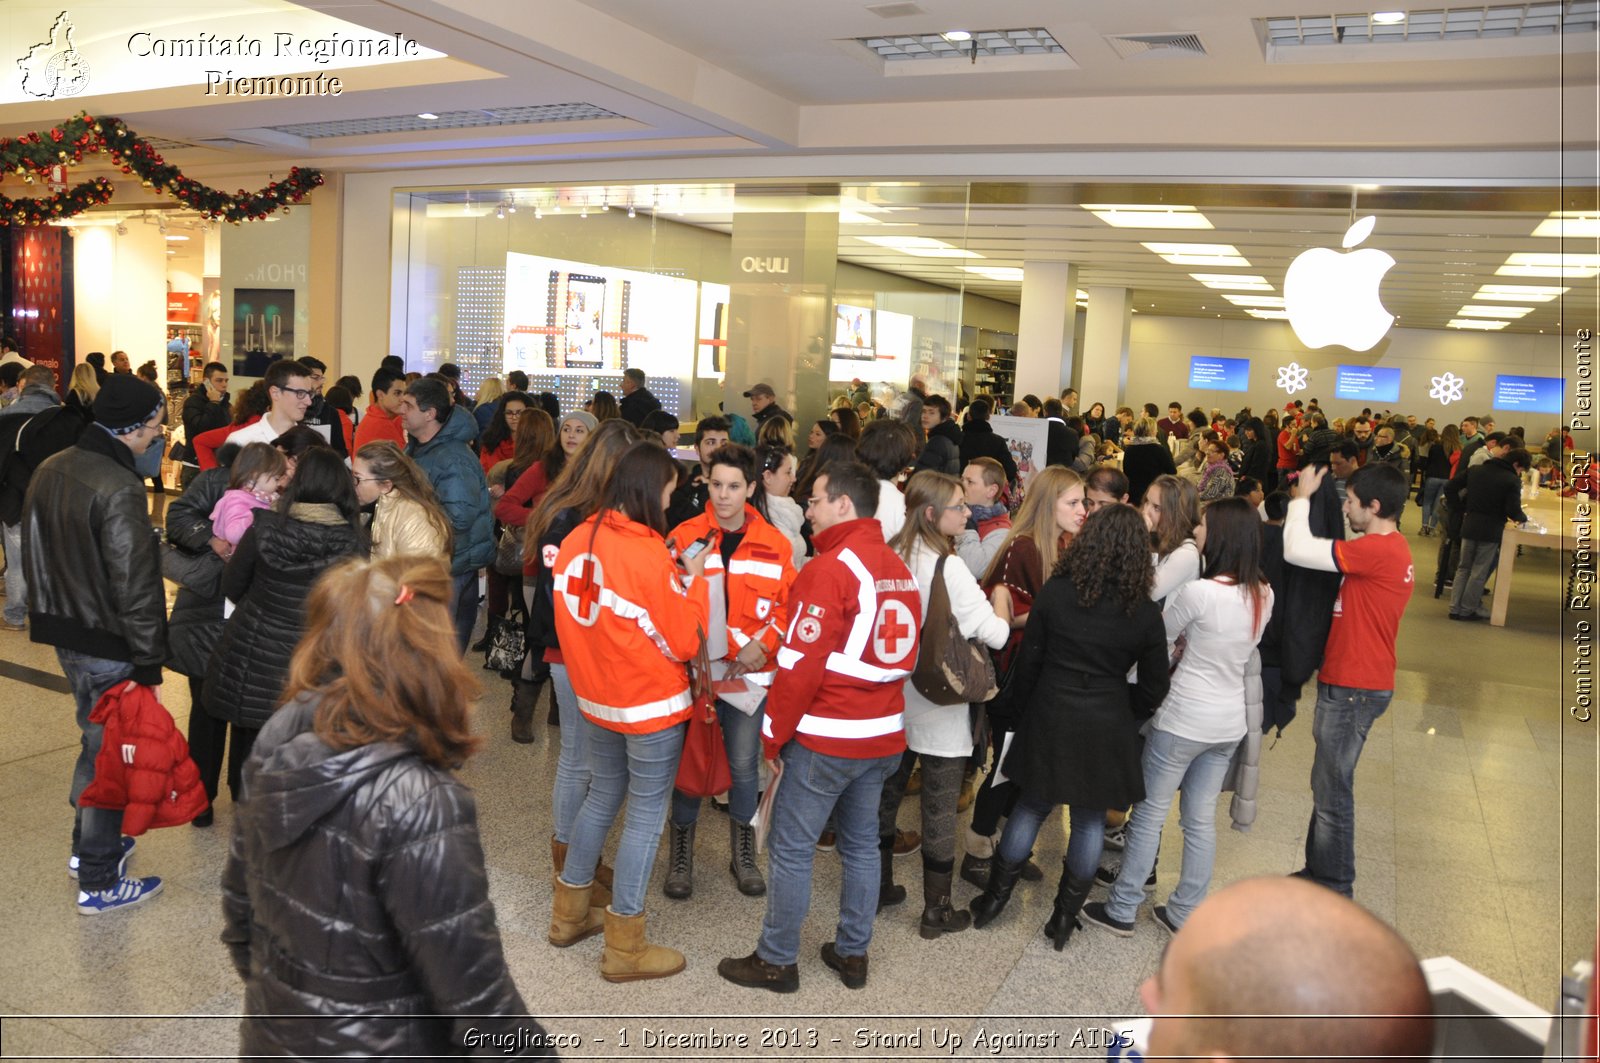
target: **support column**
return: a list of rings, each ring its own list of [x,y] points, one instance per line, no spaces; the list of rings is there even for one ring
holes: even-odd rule
[[[776,390],[778,403],[795,416],[800,426],[825,415],[828,401],[828,368],[833,326],[833,292],[838,250],[837,187],[830,186],[796,191],[791,210],[774,209],[775,196],[770,189],[754,188],[749,192],[760,209],[739,209],[743,191],[736,193],[731,248],[731,300],[724,397],[725,410],[750,417],[750,405],[741,393],[757,382],[767,382]]]
[[[1024,267],[1015,384],[1015,398],[1031,393],[1042,399],[1057,397],[1071,384],[1076,322],[1077,267],[1069,262],[1025,262]]]
[[[1085,288],[1088,298],[1079,410],[1086,411],[1096,402],[1104,403],[1109,416],[1117,406],[1126,404],[1126,397],[1132,312],[1132,291],[1122,287],[1092,286]]]

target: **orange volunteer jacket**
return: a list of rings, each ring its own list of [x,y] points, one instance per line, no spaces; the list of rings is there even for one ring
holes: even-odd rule
[[[767,666],[760,672],[747,673],[745,677],[758,686],[769,687],[777,667],[776,652],[788,623],[788,594],[797,574],[792,563],[792,549],[784,536],[747,503],[743,536],[726,566],[729,646],[726,658],[731,661],[750,640],[759,641],[767,653]],[[706,572],[708,576],[725,570],[721,554],[721,532],[709,504],[704,513],[677,526],[667,537],[668,548],[676,553],[710,533],[716,533],[707,553]]]
[[[709,605],[705,580],[692,580],[685,586],[663,540],[651,529],[610,509],[579,524],[563,541],[553,567],[555,630],[580,710],[597,725],[622,733],[649,734],[687,720],[693,703],[685,663],[696,654],[709,621]]]

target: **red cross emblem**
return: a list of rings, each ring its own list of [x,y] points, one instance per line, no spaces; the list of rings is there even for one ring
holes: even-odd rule
[[[578,556],[571,561],[563,572],[564,580],[563,598],[572,617],[583,626],[592,626],[599,619],[601,594],[604,589],[602,567],[594,555],[585,553]]]
[[[878,659],[886,664],[896,663],[908,655],[914,643],[915,619],[907,605],[897,600],[891,599],[883,602],[874,624],[874,652]]]

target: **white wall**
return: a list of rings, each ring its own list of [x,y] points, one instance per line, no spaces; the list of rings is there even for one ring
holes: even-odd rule
[[[1364,406],[1443,421],[1491,412],[1496,373],[1561,377],[1564,341],[1557,335],[1505,335],[1457,330],[1394,329],[1372,350],[1359,355],[1339,346],[1313,350],[1301,346],[1287,322],[1165,317],[1135,314],[1132,321],[1127,399],[1131,406],[1154,401],[1163,411],[1170,400],[1204,408],[1221,407],[1229,417],[1248,404],[1257,415],[1290,399],[1318,398],[1330,418],[1356,414]],[[1335,399],[1335,370],[1339,364],[1401,369],[1400,400],[1392,405]],[[1194,355],[1251,359],[1248,392],[1189,389],[1189,358]],[[1528,429],[1530,443],[1540,440],[1561,418],[1556,414],[1493,412],[1498,428],[1520,423]],[[1466,380],[1462,400],[1445,405],[1429,395],[1433,378],[1448,372]],[[1276,386],[1278,368],[1293,362],[1309,369],[1308,388],[1292,396]],[[1084,393],[1081,409],[1109,397]]]
[[[132,224],[125,235],[118,237],[111,226],[95,226],[78,229],[74,241],[75,361],[80,363],[89,351],[105,352],[109,370],[112,350],[127,350],[132,366],[151,359],[165,365],[167,273],[166,241],[160,231],[152,225]]]

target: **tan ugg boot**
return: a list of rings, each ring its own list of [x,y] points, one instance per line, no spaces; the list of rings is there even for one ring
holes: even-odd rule
[[[682,954],[672,949],[647,943],[645,939],[645,915],[622,916],[608,907],[604,914],[605,946],[602,957],[601,974],[606,981],[621,982],[669,977],[685,970],[685,960]]]
[[[557,876],[554,885],[553,912],[548,941],[557,947],[565,948],[601,932],[606,926],[605,910],[590,906],[592,884],[571,887]]]
[[[597,866],[590,899],[591,906],[602,909],[609,905],[612,897],[610,886],[612,871],[602,865]],[[553,872],[553,879],[558,879],[563,870],[567,852],[567,844],[559,842],[552,834],[551,845]]]

